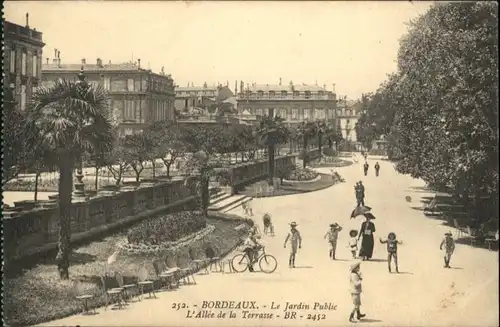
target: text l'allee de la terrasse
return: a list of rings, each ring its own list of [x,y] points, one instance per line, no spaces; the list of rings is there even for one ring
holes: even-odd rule
[[[269,303],[259,303],[256,301],[202,301],[201,304],[190,304],[183,302],[177,302],[172,304],[171,308],[176,311],[182,310],[186,313],[184,318],[191,319],[266,319],[305,320],[318,321],[327,319],[327,314],[337,310],[337,304],[330,302],[318,302],[304,303],[306,302],[294,303],[288,302],[280,303],[273,301]]]

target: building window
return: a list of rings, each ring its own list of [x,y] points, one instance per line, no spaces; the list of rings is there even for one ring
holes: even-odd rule
[[[306,99],[310,99],[311,95],[311,92],[309,91],[305,91],[305,97]]]
[[[23,85],[21,87],[21,102],[20,100],[21,111],[24,111],[26,108],[26,87],[27,86]]]
[[[334,118],[335,113],[334,109],[329,109],[329,118]]]
[[[133,100],[125,100],[125,120],[134,120],[135,109],[134,102]]]
[[[346,110],[346,114],[347,116],[351,116],[352,115],[352,111],[350,110]]]
[[[261,116],[263,115],[263,110],[260,108],[259,108],[255,110],[256,114],[256,115]]]
[[[293,108],[292,110],[291,119],[293,120],[297,120],[298,118],[298,110],[297,108]]]
[[[104,80],[104,89],[109,91],[111,88],[111,81],[109,77],[105,77]]]
[[[129,92],[134,91],[134,79],[129,78],[127,81],[127,86],[128,86],[127,88]]]
[[[125,128],[124,133],[126,135],[131,135],[133,134],[133,130],[130,128]]]
[[[289,92],[286,91],[281,91],[281,98],[286,98],[287,97],[287,93]]]
[[[257,91],[257,96],[259,97],[263,97],[264,96],[264,92],[262,91]]]
[[[286,108],[282,108],[281,110],[280,108],[280,112],[279,116],[284,119],[287,119],[287,110]]]
[[[269,97],[274,97],[275,95],[275,91],[269,91]]]
[[[318,96],[320,97],[324,96],[324,92],[322,91],[318,91]]]
[[[12,49],[10,52],[10,71],[11,73],[15,73],[16,57],[16,53],[15,49]]]
[[[298,91],[294,91],[293,94],[294,97],[300,97],[300,92]]]
[[[23,51],[22,54],[22,61],[21,74],[24,76],[26,76],[27,66],[27,56],[26,52]]]
[[[36,54],[34,54],[33,57],[33,65],[32,69],[33,67],[32,75],[33,77],[37,77],[38,73],[38,58]]]

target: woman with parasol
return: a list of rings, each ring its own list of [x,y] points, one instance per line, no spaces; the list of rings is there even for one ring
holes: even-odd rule
[[[373,254],[374,244],[374,238],[373,234],[376,230],[374,223],[371,220],[375,218],[370,212],[366,212],[368,213],[364,213],[366,220],[362,223],[359,234],[358,239],[362,237],[361,247],[360,249],[359,256],[364,260],[370,260]]]

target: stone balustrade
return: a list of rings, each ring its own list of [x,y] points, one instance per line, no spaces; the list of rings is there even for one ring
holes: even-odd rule
[[[196,198],[184,184],[183,180],[160,179],[153,180],[143,180],[139,183],[135,182],[125,182],[120,187],[112,185],[105,186],[91,198],[85,201],[73,203],[71,219],[71,242],[78,242],[106,232],[114,228],[118,228],[152,216],[182,210],[192,210],[196,203]],[[59,214],[56,195],[44,201],[24,201],[16,202],[13,208],[4,209],[3,214],[4,240],[4,258],[10,261],[56,249],[57,245]],[[249,183],[265,178],[268,173],[268,165],[266,159],[256,162],[238,164],[224,169],[228,172],[231,190],[234,193]],[[276,169],[287,164],[295,164],[296,156],[281,156],[276,158]]]

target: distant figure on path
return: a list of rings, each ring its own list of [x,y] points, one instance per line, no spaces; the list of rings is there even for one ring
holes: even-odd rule
[[[368,172],[369,166],[369,164],[365,161],[363,168],[364,170],[364,174],[366,177]]]
[[[365,160],[365,163],[367,161],[367,157],[368,153],[365,152],[363,155],[363,156]]]
[[[325,234],[324,238],[329,240],[328,241],[330,246],[329,257],[333,260],[335,260],[336,249],[337,245],[338,234],[342,229],[342,227],[336,223],[332,223],[334,224],[330,224],[330,228],[326,234]]]
[[[358,231],[356,230],[350,230],[349,233],[350,238],[349,243],[349,248],[351,252],[353,260],[354,259],[356,259],[356,254],[358,250],[358,237],[357,239]]]
[[[440,245],[440,250],[444,250],[444,261],[445,263],[444,267],[446,268],[450,268],[450,265],[449,265],[452,254],[453,255],[455,248],[455,242],[452,237],[452,233],[451,232],[447,232],[446,234],[445,232],[445,237],[442,241]]]
[[[264,233],[265,235],[269,234],[272,236],[274,236],[274,230],[273,225],[271,220],[271,216],[269,213],[265,213],[263,217]]]
[[[370,218],[365,216],[366,218],[365,222],[362,223],[358,238],[358,239],[362,237],[361,247],[360,249],[359,256],[364,260],[370,260],[373,254],[374,244],[374,238],[373,234],[376,230],[373,221],[372,223]]]
[[[391,262],[393,258],[394,260],[395,267],[396,269],[396,273],[399,273],[398,267],[397,246],[398,244],[402,244],[403,243],[397,240],[396,239],[396,234],[392,232],[390,232],[386,240],[381,239],[380,237],[380,243],[385,244],[387,244],[388,260],[388,269],[391,274]]]
[[[291,224],[290,222],[291,230],[286,237],[284,247],[286,248],[287,243],[290,242],[290,248],[289,267],[291,268],[295,268],[295,259],[297,251],[297,246],[299,250],[300,249],[302,240],[299,232],[296,228],[297,225],[296,222],[292,222]]]
[[[362,289],[362,278],[360,272],[360,262],[356,262],[351,264],[350,271],[350,291],[354,307],[350,315],[349,320],[351,322],[355,322],[354,317],[356,313],[357,320],[359,320],[367,315],[361,314],[360,310],[361,302],[361,298],[360,300]]]
[[[379,176],[380,166],[378,162],[377,161],[374,167],[375,169],[375,174],[377,178]]]
[[[361,181],[360,181],[356,183],[355,188],[355,194],[357,202],[357,206],[364,206],[364,186],[363,186]]]

